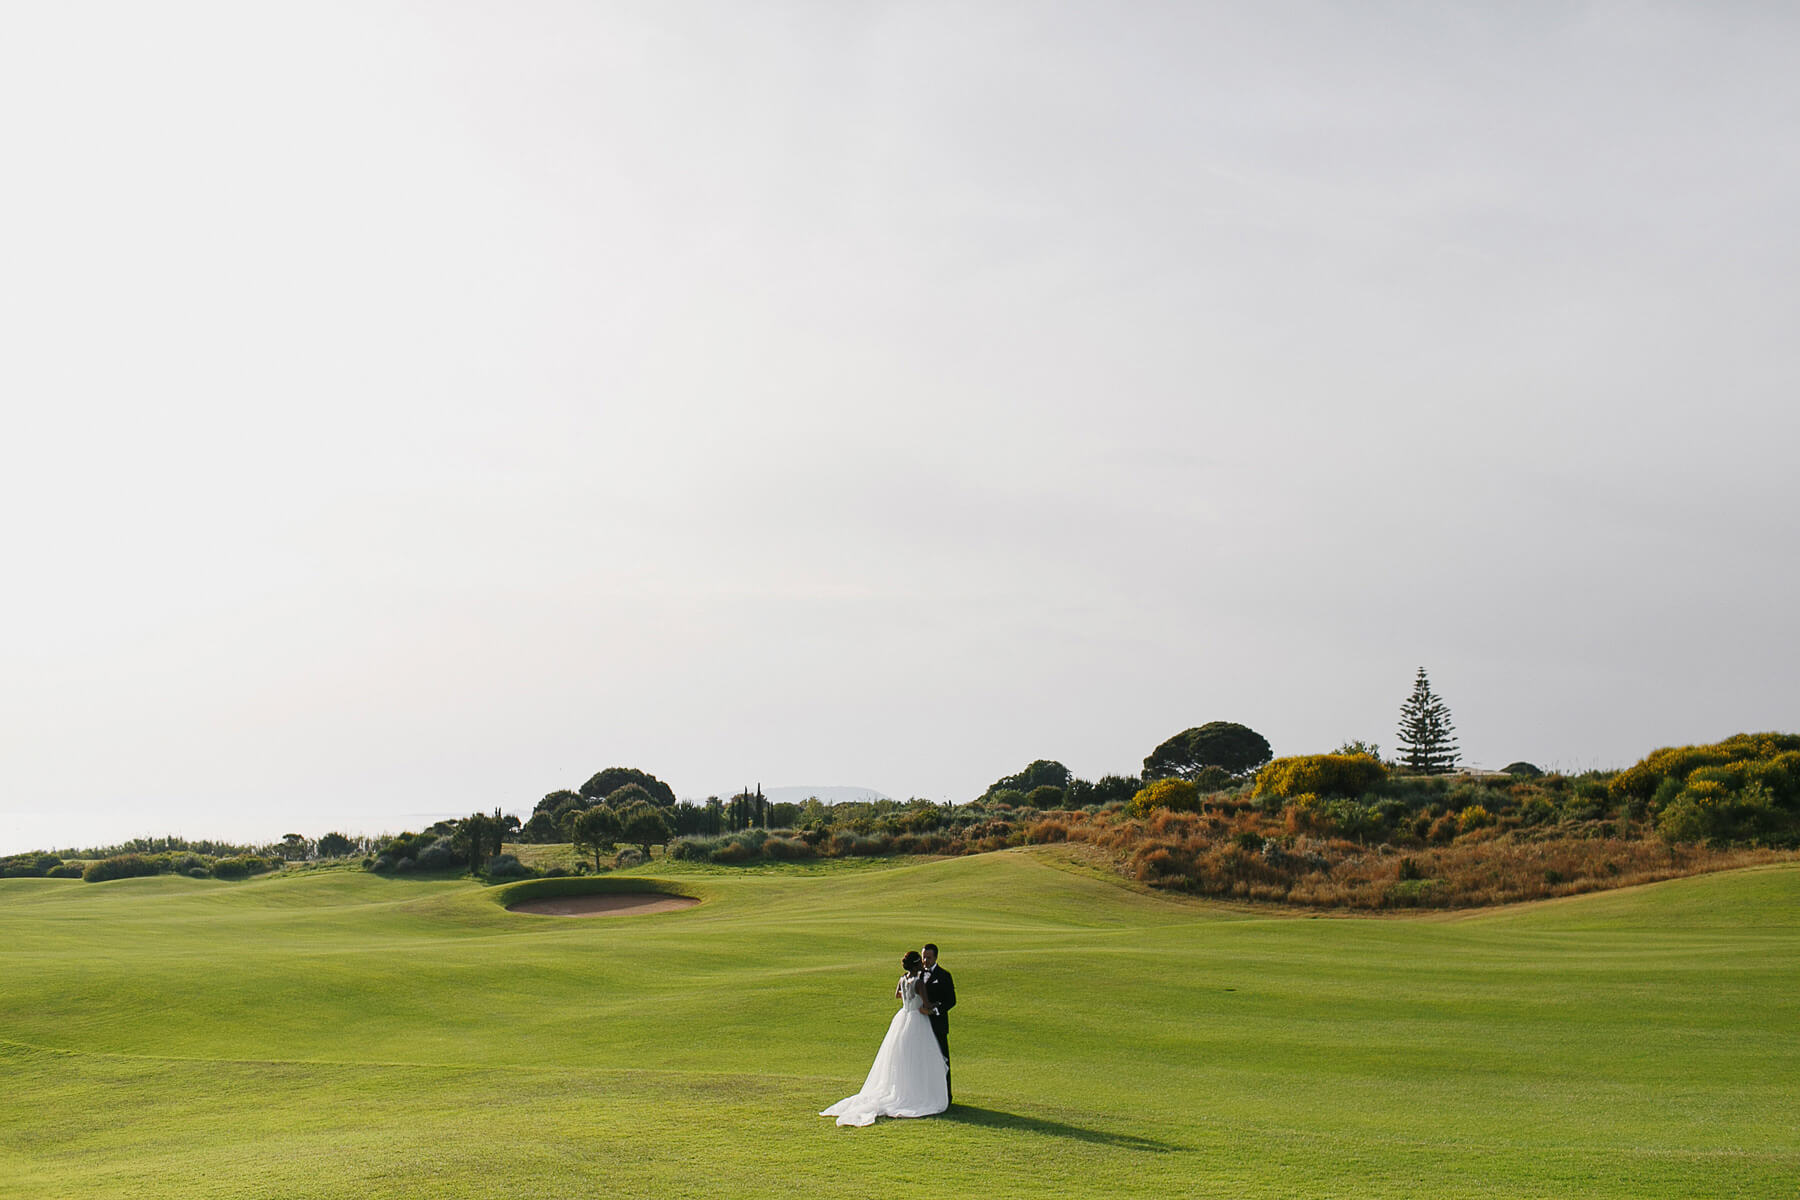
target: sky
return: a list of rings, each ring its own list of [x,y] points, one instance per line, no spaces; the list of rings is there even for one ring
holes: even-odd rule
[[[1466,764],[1584,770],[1628,765],[1655,747],[1800,726],[1800,477],[1797,473],[1800,281],[1800,10],[1777,4],[538,2],[62,3],[14,7],[0,43],[0,535],[0,854],[165,834],[241,841],[397,830],[496,806],[515,813],[611,764],[650,770],[683,797],[826,784],[960,802],[1039,757],[1089,777],[1133,770],[1159,741],[1211,719],[1247,723],[1284,755],[1394,739],[1418,667],[1451,707]]]

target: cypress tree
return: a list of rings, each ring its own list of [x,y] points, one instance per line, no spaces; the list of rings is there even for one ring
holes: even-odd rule
[[[1398,733],[1400,762],[1410,769],[1427,774],[1442,774],[1451,771],[1460,759],[1449,708],[1432,690],[1424,667],[1419,667],[1411,697],[1401,706]]]

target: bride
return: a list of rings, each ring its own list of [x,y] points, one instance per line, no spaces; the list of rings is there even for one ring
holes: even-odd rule
[[[946,1065],[926,1015],[931,1003],[922,973],[923,963],[918,951],[909,951],[902,960],[904,973],[895,989],[901,1005],[891,1022],[861,1091],[827,1108],[819,1115],[835,1117],[839,1126],[867,1126],[878,1117],[919,1117],[944,1112],[949,1104]]]

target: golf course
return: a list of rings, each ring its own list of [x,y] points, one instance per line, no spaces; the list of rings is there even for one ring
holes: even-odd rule
[[[1081,864],[1071,848],[1044,846],[946,859],[826,860],[745,868],[666,861],[555,888],[659,892],[700,903],[565,916],[509,911],[554,881],[490,887],[466,878],[384,877],[349,867],[294,869],[239,882],[168,875],[91,884],[61,879],[0,879],[1,1192],[7,1197],[899,1197],[925,1187],[935,1197],[1792,1197],[1800,1161],[1800,864],[1784,864],[1470,913],[1346,918],[1150,893]],[[891,1015],[901,952],[930,940],[958,981],[951,1036],[956,1104],[945,1116],[843,1130],[816,1112],[859,1088]]]

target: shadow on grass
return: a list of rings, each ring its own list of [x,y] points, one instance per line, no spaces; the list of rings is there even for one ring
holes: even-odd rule
[[[1109,1147],[1159,1153],[1179,1152],[1183,1147],[1153,1139],[1086,1128],[1062,1122],[956,1103],[935,1119],[977,1126],[1015,1130],[1069,1139]]]

